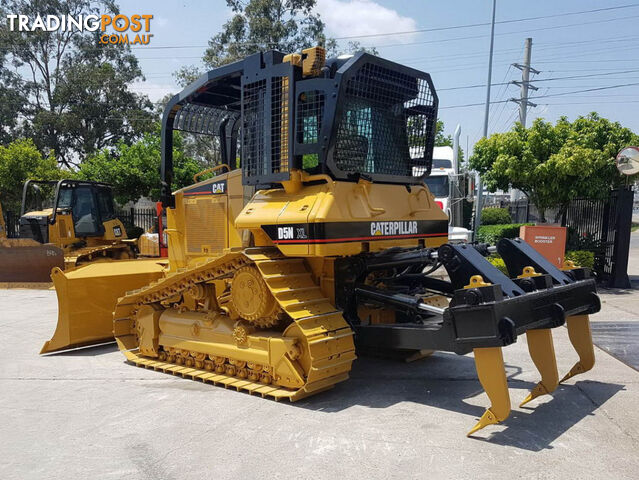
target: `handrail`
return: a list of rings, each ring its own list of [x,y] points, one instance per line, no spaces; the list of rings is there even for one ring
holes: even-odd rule
[[[359,183],[358,186],[362,190],[364,198],[366,201],[366,205],[370,212],[371,216],[375,216],[380,215],[385,213],[387,210],[382,207],[376,207],[372,206],[367,187],[366,183]]]
[[[207,173],[217,172],[216,171],[222,168],[226,168],[227,172],[230,172],[231,170],[228,164],[222,164],[206,169],[197,173],[193,176],[193,181],[197,183],[199,177]]]

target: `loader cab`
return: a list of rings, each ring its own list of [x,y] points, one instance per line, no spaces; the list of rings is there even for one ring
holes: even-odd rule
[[[20,237],[31,238],[41,243],[72,243],[87,237],[101,237],[105,235],[105,222],[115,218],[115,213],[111,186],[96,182],[71,180],[49,181],[28,180],[24,185],[20,223]]]

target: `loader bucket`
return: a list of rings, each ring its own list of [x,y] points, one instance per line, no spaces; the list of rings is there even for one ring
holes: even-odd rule
[[[154,259],[152,260],[135,260],[90,264],[65,272],[58,268],[54,269],[51,275],[58,298],[58,322],[52,338],[44,344],[40,352],[42,354],[86,346],[113,340],[113,312],[117,299],[129,291],[137,289],[163,276],[166,261]]]
[[[5,283],[9,286],[21,286],[21,284],[46,283],[50,282],[51,270],[56,267],[63,268],[64,264],[64,255],[61,249],[52,245],[44,245],[29,239],[1,239],[0,244],[0,283]]]

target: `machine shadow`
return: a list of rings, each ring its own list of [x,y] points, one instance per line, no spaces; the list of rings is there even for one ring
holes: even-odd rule
[[[353,366],[349,380],[338,385],[333,389],[320,395],[294,403],[295,406],[326,412],[337,412],[356,405],[374,408],[385,408],[405,401],[446,409],[478,418],[483,414],[485,407],[468,403],[461,400],[481,394],[484,390],[477,379],[474,360],[471,356],[460,356],[453,354],[438,352],[430,357],[410,363],[405,363],[397,360],[360,356]],[[531,389],[535,384],[510,378],[520,374],[521,369],[506,365],[510,388]]]
[[[90,357],[108,354],[118,351],[118,347],[114,340],[110,342],[78,348],[49,353],[42,355],[44,356],[55,355],[53,356]]]
[[[634,289],[639,289],[639,275],[629,275],[628,277],[631,285],[630,288],[617,288],[602,286],[598,286],[598,290],[603,293],[610,295],[616,295],[616,296],[632,294]]]
[[[478,440],[501,445],[511,446],[535,452],[547,449],[553,448],[550,444],[565,432],[586,417],[594,414],[596,410],[618,392],[625,389],[624,385],[584,380],[578,381],[573,385],[560,385],[553,394],[553,398],[545,403],[529,408],[525,407],[513,411],[510,416],[503,424],[506,428],[487,437]],[[587,388],[597,388],[597,402],[583,390]],[[577,396],[581,397],[578,402],[574,400]]]
[[[486,396],[478,405],[470,404],[467,400],[483,393],[483,389],[477,378],[473,357],[438,352],[431,357],[408,364],[393,360],[361,357],[354,363],[350,379],[327,392],[292,404],[297,407],[330,413],[339,411],[355,406],[364,406],[372,408],[385,408],[401,402],[411,402],[468,415],[468,430],[483,413],[488,405]],[[552,448],[551,443],[574,425],[586,417],[622,389],[623,385],[584,381],[571,385],[561,385],[546,403],[530,403],[531,407],[518,408],[517,404],[536,383],[518,379],[521,368],[506,364],[506,368],[513,409],[509,418],[498,426],[478,432],[473,439],[535,451]],[[597,402],[586,396],[580,386],[586,384],[597,387]],[[575,402],[576,395],[582,398]]]

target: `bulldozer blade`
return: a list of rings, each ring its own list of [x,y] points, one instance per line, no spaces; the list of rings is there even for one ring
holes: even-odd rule
[[[491,402],[491,406],[487,409],[474,427],[468,432],[467,436],[470,436],[479,430],[489,425],[498,423],[504,420],[509,416],[510,410],[510,400],[505,369],[503,360],[503,356],[501,347],[490,347],[486,348],[474,348],[475,364],[479,380]]]
[[[42,354],[97,344],[113,339],[113,312],[118,298],[122,296],[128,291],[140,288],[163,276],[166,261],[155,260],[124,260],[116,262],[94,263],[65,272],[58,268],[54,269],[51,275],[58,299],[58,321],[52,338],[45,343],[40,352]]]
[[[569,338],[579,357],[579,359],[567,374],[561,379],[560,384],[576,375],[586,372],[593,368],[595,361],[594,349],[588,315],[576,315],[567,317],[566,322],[568,330]]]
[[[20,284],[52,282],[50,277],[52,269],[56,267],[63,268],[64,264],[64,257],[63,250],[53,245],[44,245],[29,239],[1,239],[0,244],[0,283],[7,283],[11,285]]]
[[[552,393],[558,385],[559,379],[552,333],[550,329],[533,329],[526,332],[528,347],[531,357],[536,367],[541,375],[541,379],[521,404],[520,407],[528,403],[539,396]]]

